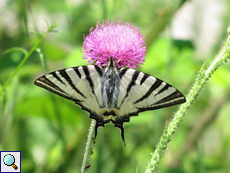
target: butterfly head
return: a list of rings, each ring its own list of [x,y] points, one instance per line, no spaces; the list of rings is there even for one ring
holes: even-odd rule
[[[112,67],[113,68],[117,67],[115,60],[113,57],[110,57],[107,64],[107,67]]]

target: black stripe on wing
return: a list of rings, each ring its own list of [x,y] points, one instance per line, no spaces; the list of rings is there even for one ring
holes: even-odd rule
[[[94,83],[92,78],[91,77],[90,70],[89,72],[89,67],[87,66],[82,66],[83,70],[84,74],[85,72],[86,79],[88,82],[92,90],[93,95],[94,95],[98,105],[101,107],[100,103],[99,102],[98,96],[95,94],[94,87]],[[102,72],[102,68],[99,68],[101,67],[94,65],[96,66],[93,66],[101,78]]]
[[[144,75],[141,80],[140,83],[141,86],[150,75],[143,73]]]
[[[166,85],[159,91],[158,92],[156,95],[156,96],[162,93],[167,90],[171,87],[172,87],[172,86],[166,83],[165,82]]]
[[[77,88],[76,87],[73,83],[73,81],[72,80],[66,72],[67,69],[62,69],[64,70],[60,70],[58,71],[63,78],[65,78],[65,79],[72,88],[73,89],[83,97],[86,98],[82,92]]]
[[[78,67],[74,67],[73,70],[75,71],[79,78],[81,78],[81,73],[79,71]]]
[[[132,76],[131,82],[129,84],[126,91],[126,95],[124,99],[126,98],[131,90],[131,89],[135,84],[137,79],[140,72],[139,71],[135,71]]]
[[[94,95],[95,95],[94,90],[94,84],[90,76],[89,70],[87,66],[83,66],[83,70],[86,76],[86,80],[88,81]],[[94,65],[94,67],[95,67],[95,66]]]
[[[132,75],[132,77],[128,86],[127,85],[126,94],[123,98],[119,107],[121,107],[121,106],[125,100],[128,96],[130,91],[131,91],[131,89],[136,83],[136,81],[140,72],[139,71],[135,71]],[[127,68],[123,68],[125,69],[122,69],[120,73],[120,77],[123,77],[125,74],[129,69]]]
[[[147,98],[152,94],[154,90],[158,88],[163,82],[161,80],[154,78],[156,79],[154,83],[152,85],[148,91],[146,91],[146,93],[139,99],[134,102],[134,104],[135,104],[142,101]]]
[[[142,112],[148,110],[153,110],[162,108],[171,106],[184,103],[186,102],[186,98],[184,96],[180,91],[177,90],[171,94],[170,95],[147,107],[138,108],[138,107],[136,108],[140,111],[137,112]]]
[[[59,77],[56,73],[56,71],[54,72],[49,73],[52,74],[54,78],[55,78],[60,82],[65,85],[65,84]]]
[[[102,76],[103,72],[101,67],[100,69],[100,67],[96,65],[94,66],[99,75]]]
[[[36,80],[35,80],[34,84],[38,86],[48,90],[67,99],[72,100],[79,102],[81,102],[81,100],[71,98],[66,92],[61,89],[56,85],[48,79],[47,79],[45,75],[43,76],[42,76]],[[53,76],[54,78],[56,77],[54,76]],[[58,80],[57,77],[56,79]]]
[[[120,78],[122,78],[125,74],[128,69],[129,68],[121,68],[120,73]]]

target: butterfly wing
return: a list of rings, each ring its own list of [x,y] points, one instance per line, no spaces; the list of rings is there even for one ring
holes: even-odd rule
[[[101,85],[100,76],[102,75],[104,68],[98,66],[91,65],[87,66],[82,66],[76,67],[55,71],[40,77],[33,83],[52,92],[73,101],[77,104],[84,110],[90,113],[90,117],[95,119],[98,121],[99,125],[104,126],[104,121],[102,117],[100,112],[103,102],[101,96]]]
[[[170,106],[186,102],[186,100],[182,93],[172,86],[165,82],[161,80],[142,72],[137,71],[133,69],[123,68],[119,69],[120,76],[120,80],[119,93],[117,102],[116,107],[118,113],[115,120],[112,120],[114,126],[120,128],[123,141],[125,142],[124,136],[124,132],[123,123],[130,121],[130,116],[137,116],[139,112],[142,112],[148,110],[152,110]]]
[[[142,72],[137,71],[133,69],[121,68],[120,70],[121,76],[122,74],[121,81],[120,90],[118,99],[117,106],[119,110],[119,119],[118,117],[119,122],[128,122],[130,116],[134,116],[141,112],[148,110],[152,110],[179,104],[186,102],[186,100],[182,93],[175,88],[169,84],[161,80]]]

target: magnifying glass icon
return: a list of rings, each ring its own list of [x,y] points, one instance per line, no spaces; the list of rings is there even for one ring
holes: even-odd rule
[[[18,168],[15,164],[15,159],[13,155],[9,154],[8,154],[4,156],[3,160],[4,164],[8,166],[12,166],[16,171]]]

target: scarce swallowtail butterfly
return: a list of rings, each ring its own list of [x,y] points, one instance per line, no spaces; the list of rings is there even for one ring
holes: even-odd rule
[[[83,109],[89,113],[91,118],[96,119],[95,135],[95,139],[97,134],[97,130],[99,126],[103,126],[111,121],[114,125],[116,127],[120,128],[123,141],[125,142],[123,123],[130,121],[130,116],[136,116],[141,112],[149,110],[153,110],[178,104],[184,103],[186,100],[182,93],[172,86],[161,80],[142,72],[127,68],[117,67],[117,66],[112,57],[111,56],[106,67],[103,66],[93,65],[74,67],[56,71],[47,74],[40,77],[35,81],[35,85],[39,86],[63,97],[73,101]]]

